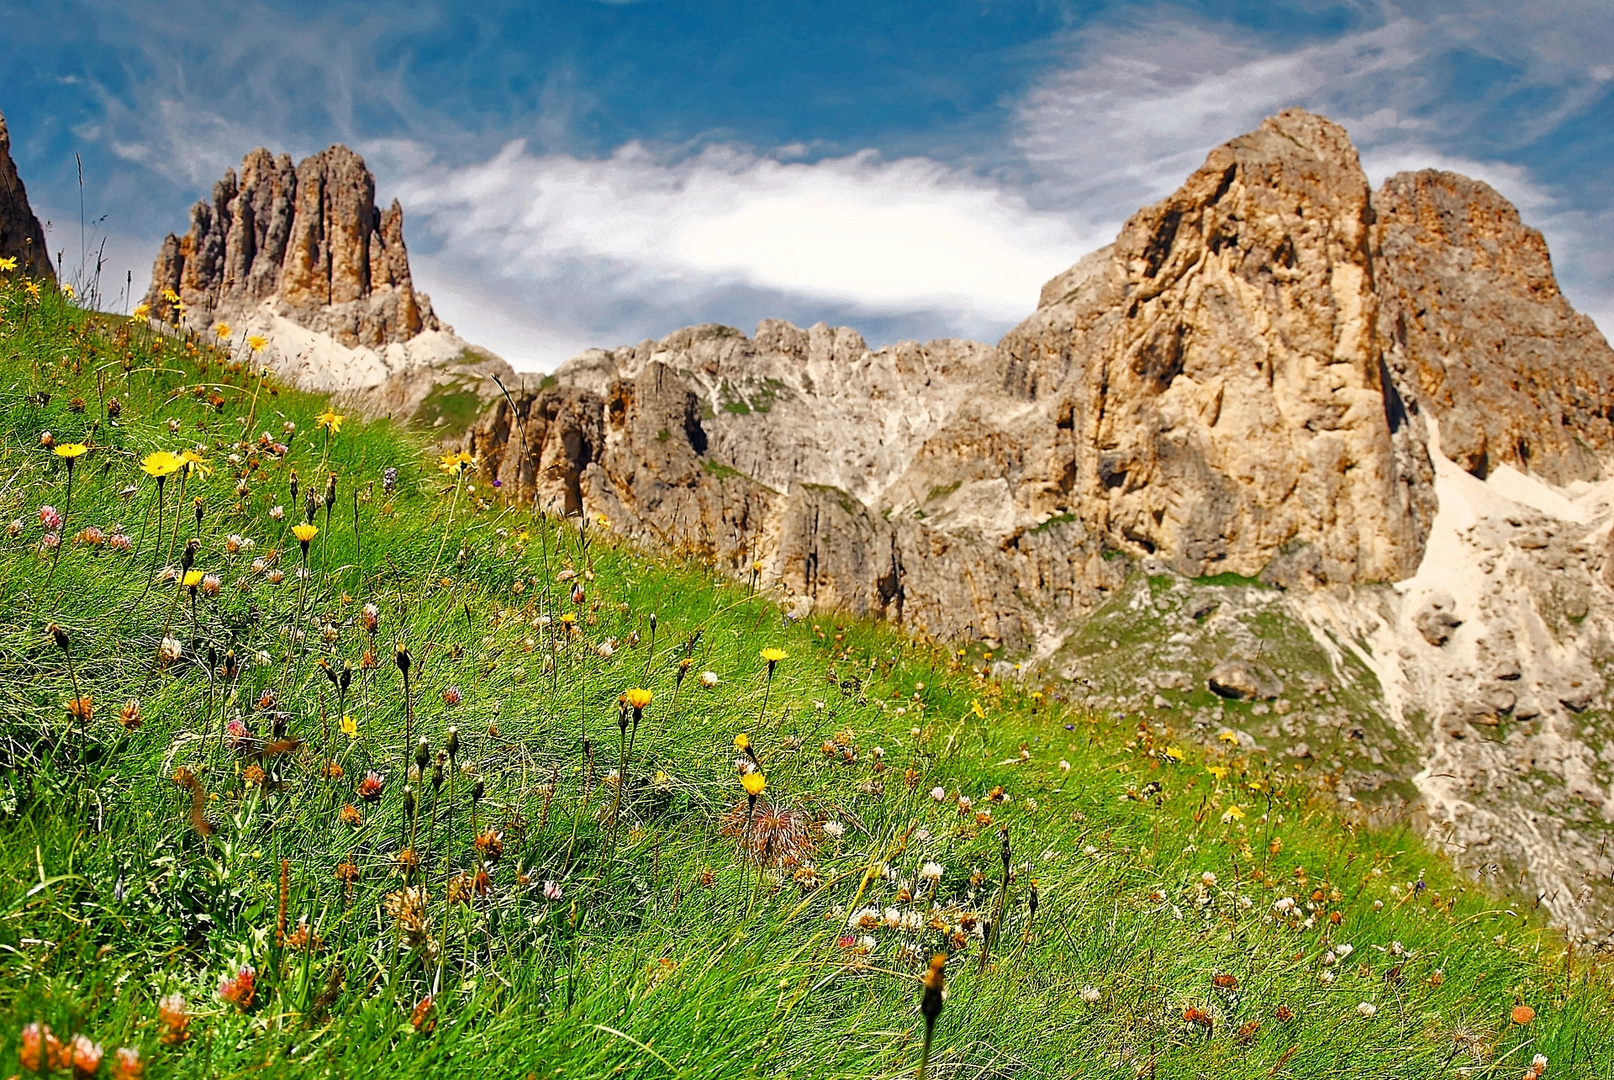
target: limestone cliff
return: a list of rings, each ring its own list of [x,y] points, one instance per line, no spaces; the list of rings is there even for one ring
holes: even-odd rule
[[[12,159],[10,137],[4,117],[0,114],[0,258],[16,259],[18,272],[53,280],[55,275],[49,256],[44,231],[29,203],[25,188]]]
[[[1053,643],[1070,617],[1086,611],[1121,579],[1115,556],[1148,557],[1190,578],[1230,573],[1292,588],[1402,580],[1417,571],[1436,509],[1428,420],[1439,420],[1442,443],[1474,469],[1489,454],[1551,479],[1598,476],[1613,436],[1604,417],[1614,401],[1614,353],[1557,292],[1544,245],[1493,190],[1443,173],[1397,177],[1375,196],[1342,127],[1294,109],[1217,148],[1176,193],[1130,218],[1116,241],[1045,285],[1037,310],[994,347],[965,341],[908,342],[871,352],[853,331],[764,321],[753,339],[726,327],[700,326],[633,347],[586,353],[559,369],[554,387],[495,404],[468,438],[508,486],[569,510],[600,509],[623,529],[749,566],[822,603],[899,619],[926,633],[975,636],[1021,648]]]

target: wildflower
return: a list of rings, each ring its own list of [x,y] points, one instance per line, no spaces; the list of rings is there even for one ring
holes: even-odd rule
[[[285,513],[283,505],[276,505],[269,510],[269,516],[274,520],[278,521],[283,520]]]
[[[163,637],[158,650],[159,659],[165,663],[173,663],[179,659],[183,651],[183,647],[180,641],[172,637]]]
[[[53,449],[56,456],[65,459],[68,463],[68,467],[72,468],[72,463],[88,452],[90,448],[84,443],[61,443],[55,445]]]
[[[1200,880],[1202,884],[1207,887],[1215,886],[1217,882],[1217,878],[1216,874],[1210,871],[1206,871],[1201,874]]]
[[[337,881],[343,884],[345,888],[351,890],[352,886],[358,881],[361,875],[360,869],[349,858],[338,864],[335,869],[334,874]]]
[[[115,1051],[114,1080],[141,1080],[144,1075],[145,1062],[141,1059],[138,1048],[130,1047],[120,1047]]]
[[[119,723],[127,730],[132,732],[139,729],[143,722],[139,701],[131,699],[124,703],[119,712]]]
[[[1058,767],[1062,773],[1068,773],[1072,767],[1066,759],[1061,759],[1058,764]]]
[[[268,339],[261,335],[254,334],[247,337],[246,342],[253,353],[258,353],[262,351],[268,343]]]
[[[47,1065],[53,1071],[65,1067],[68,1055],[60,1042],[49,1029],[36,1022],[27,1025],[22,1029],[19,1056],[24,1069],[31,1072],[42,1072]]]
[[[346,714],[341,718],[340,725],[340,730],[350,738],[356,738],[358,733],[357,725],[355,720],[351,714]]]
[[[1533,1021],[1536,1014],[1534,1009],[1528,1005],[1520,1004],[1513,1008],[1510,1015],[1513,1023],[1520,1025],[1527,1025]]]
[[[935,801],[939,803],[945,800],[946,793],[944,788],[937,786],[932,789],[929,796]]]
[[[614,653],[615,649],[612,640],[608,639],[597,645],[595,651],[602,658],[609,659]]]
[[[462,700],[462,693],[459,687],[451,685],[443,691],[442,698],[445,704],[451,707],[460,704]]]
[[[361,610],[361,625],[368,634],[373,636],[378,632],[380,611],[379,607],[373,603],[366,603]]]
[[[554,880],[545,880],[542,890],[542,894],[547,901],[554,902],[559,902],[563,897],[563,893],[561,888]]]
[[[220,322],[214,328],[214,334],[221,340],[227,340],[233,332],[231,327],[227,323]]]
[[[179,470],[184,465],[184,460],[178,455],[166,450],[151,452],[141,459],[140,468],[146,473],[161,481]]]
[[[311,540],[318,534],[318,527],[310,523],[300,523],[293,526],[292,533],[300,544],[304,558],[306,558]]]
[[[180,454],[182,462],[187,465],[203,478],[207,477],[212,471],[211,467],[206,462],[195,450],[187,449]]]
[[[777,663],[788,658],[788,653],[783,649],[776,647],[770,647],[762,650],[760,655],[768,664],[768,671],[770,679]]]
[[[38,514],[41,524],[47,531],[54,532],[61,529],[63,522],[62,514],[52,505],[44,505],[39,508]]]
[[[1101,998],[1101,992],[1097,987],[1090,985],[1085,985],[1079,993],[1083,1001],[1089,1004],[1097,1003]]]
[[[0,271],[8,272],[16,270],[17,265],[17,257],[0,257]]]
[[[934,861],[927,861],[921,866],[918,876],[920,880],[935,884],[940,882],[944,872],[942,866]]]
[[[385,782],[383,776],[372,770],[367,772],[356,788],[356,793],[361,800],[373,803],[381,798]]]
[[[765,790],[766,780],[762,773],[754,771],[746,774],[741,778],[742,786],[753,801]]]
[[[642,711],[652,702],[652,692],[647,689],[634,687],[626,691],[624,695],[624,700],[633,710],[635,723],[639,722],[642,717]]]
[[[334,409],[327,407],[326,411],[316,417],[318,427],[328,430],[331,435],[339,433],[342,424],[345,420],[346,416],[335,413]]]
[[[1356,1011],[1364,1018],[1370,1018],[1376,1015],[1377,1007],[1370,1002],[1365,1001],[1358,1004]]]
[[[1539,1078],[1547,1069],[1548,1059],[1544,1054],[1535,1054],[1530,1065],[1530,1071],[1534,1076]]]
[[[719,678],[716,673],[708,670],[701,673],[700,677],[700,681],[703,687],[707,689],[715,688],[719,682]]]
[[[221,979],[218,988],[218,995],[222,1001],[244,1012],[252,1006],[255,990],[256,970],[250,965],[242,965],[234,976],[227,976]]]
[[[821,827],[824,834],[832,839],[837,839],[844,835],[845,828],[843,824],[838,821],[830,820],[823,823]]]
[[[436,1020],[435,1013],[435,1004],[432,996],[428,995],[415,1005],[411,1012],[410,1019],[411,1024],[416,1032],[429,1033],[435,1029]]]
[[[352,804],[345,804],[339,814],[339,819],[345,824],[353,828],[362,826],[364,819],[362,811]],[[333,778],[340,778],[340,771]],[[341,766],[335,766],[339,771]]]

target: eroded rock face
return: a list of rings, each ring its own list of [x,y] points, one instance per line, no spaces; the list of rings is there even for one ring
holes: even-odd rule
[[[154,266],[147,302],[154,315],[168,322],[176,315],[176,305],[166,295],[178,295],[186,324],[202,330],[219,321],[243,318],[266,306],[299,326],[328,335],[341,346],[375,348],[410,340],[426,330],[440,329],[427,297],[414,291],[402,232],[402,211],[396,200],[384,211],[375,206],[375,180],[360,157],[345,146],[335,145],[294,166],[288,155],[275,156],[260,147],[244,159],[239,176],[228,171],[209,199],[194,205],[185,237],[167,236]]]
[[[1516,209],[1488,185],[1448,172],[1429,170],[1392,176],[1375,198],[1381,239],[1380,282],[1387,336],[1404,358],[1418,398],[1440,417],[1440,449],[1457,464],[1480,477],[1505,463],[1558,484],[1604,478],[1614,435],[1607,405],[1614,400],[1614,354],[1592,320],[1574,311],[1558,289],[1543,235],[1523,224]]]
[[[1417,567],[1433,510],[1431,468],[1423,450],[1422,423],[1386,379],[1374,281],[1373,213],[1367,180],[1343,129],[1317,116],[1290,110],[1216,150],[1176,194],[1130,219],[1113,248],[1046,288],[1038,312],[1002,341],[1005,388],[1029,401],[1052,400],[1055,423],[1037,431],[1045,440],[1063,424],[1068,429],[1069,503],[1091,528],[1191,576],[1229,572],[1251,577],[1268,570],[1282,584],[1395,580]]]
[[[29,203],[25,188],[12,159],[10,137],[4,117],[0,114],[0,258],[17,259],[17,272],[54,281],[55,275],[49,256],[44,231]]]

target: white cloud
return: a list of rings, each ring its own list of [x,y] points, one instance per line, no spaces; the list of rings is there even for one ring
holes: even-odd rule
[[[725,145],[708,145],[695,154],[659,153],[633,142],[602,159],[532,153],[517,141],[487,161],[457,168],[428,160],[415,145],[384,144],[368,153],[393,160],[400,175],[391,186],[409,210],[415,230],[423,228],[443,247],[437,258],[555,299],[575,295],[579,275],[613,291],[618,299],[683,297],[698,309],[702,297],[737,288],[877,315],[921,310],[942,313],[948,324],[1004,328],[1032,310],[1040,285],[1101,239],[1084,233],[1064,214],[1036,211],[1018,194],[979,176],[920,157],[885,162],[872,152],[811,162],[785,161]]]

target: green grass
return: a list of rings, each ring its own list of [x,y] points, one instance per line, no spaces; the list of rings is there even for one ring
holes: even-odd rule
[[[0,1076],[18,1072],[24,1024],[104,1044],[138,1048],[154,1076],[907,1076],[920,1059],[919,975],[932,952],[947,953],[948,999],[936,1027],[931,1076],[1312,1077],[1518,1076],[1542,1052],[1553,1076],[1610,1076],[1611,983],[1592,957],[1571,957],[1529,909],[1460,879],[1408,833],[1367,830],[1337,813],[1328,775],[1062,705],[1057,691],[986,682],[943,649],[828,612],[803,623],[698,564],[668,560],[498,498],[474,472],[446,475],[410,431],[349,421],[331,438],[315,426],[323,400],[259,383],[213,350],[0,291],[0,522],[21,522],[0,553],[0,932]],[[41,551],[40,505],[66,509],[67,466],[39,441],[43,431],[96,446],[77,466],[58,565]],[[199,446],[212,474],[168,481],[160,534],[144,454]],[[338,475],[333,513],[318,505],[307,580],[300,579],[291,470],[305,492]],[[412,936],[385,909],[406,883],[399,853],[416,852],[428,919]],[[156,578],[194,536],[197,567],[221,578],[214,597]],[[749,817],[733,738],[748,733],[768,786]],[[639,685],[653,698],[625,755],[618,696]],[[166,1045],[157,1002],[177,993],[191,1015],[188,1040]],[[218,983],[249,963],[258,973],[248,1008],[221,1001]],[[72,539],[81,529],[123,525],[130,553]],[[282,867],[287,930],[310,922],[320,947],[301,950],[278,933]],[[428,741],[426,775],[410,778],[407,727]],[[202,830],[174,776],[183,767],[201,784]],[[256,446],[290,423],[297,426],[284,459]],[[431,773],[454,728],[459,746],[439,789]],[[95,703],[89,724],[74,723],[63,706],[81,692]],[[373,804],[355,786],[372,769],[386,781]],[[471,842],[489,828],[501,835],[497,862]],[[487,888],[447,899],[480,865]],[[794,861],[745,853],[768,837]],[[990,953],[974,929],[1002,913]],[[433,1021],[416,1028],[410,1014],[430,995]],[[157,662],[164,635],[181,643],[177,660]],[[394,649],[412,657],[408,701]],[[343,701],[322,666],[353,679]],[[139,701],[138,729],[119,722],[126,701]],[[1521,1002],[1538,1011],[1528,1026],[1508,1019]],[[266,756],[279,728],[297,747]],[[764,647],[788,651],[769,675]],[[847,926],[867,906],[875,929]]]

